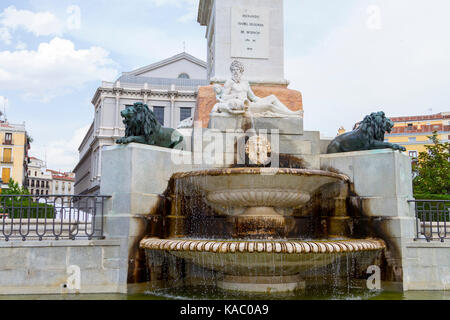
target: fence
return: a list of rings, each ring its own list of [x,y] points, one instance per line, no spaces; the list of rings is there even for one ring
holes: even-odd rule
[[[107,196],[52,195],[43,195],[39,196],[27,195],[0,195],[0,240],[8,241],[18,239],[23,241],[30,240],[52,240],[103,239],[103,224],[104,204]]]
[[[440,240],[441,242],[450,239],[450,201],[446,200],[413,200],[409,203],[415,203],[416,221],[416,239],[425,239],[429,242],[433,240]]]

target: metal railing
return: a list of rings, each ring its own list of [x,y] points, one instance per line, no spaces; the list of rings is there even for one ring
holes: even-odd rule
[[[416,222],[416,240],[421,239],[425,239],[429,242],[433,240],[439,240],[443,243],[446,239],[450,241],[450,201],[446,200],[417,200],[407,201],[415,204]]]
[[[0,241],[20,240],[24,241],[29,240],[82,240],[103,239],[103,221],[105,202],[108,196],[55,195],[54,195],[0,195]]]

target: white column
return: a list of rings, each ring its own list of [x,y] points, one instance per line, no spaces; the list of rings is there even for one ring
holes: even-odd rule
[[[115,115],[115,119],[114,132],[114,136],[118,136],[119,121],[120,121],[119,117],[120,111],[120,94],[118,91],[116,94],[116,98]]]
[[[100,181],[101,173],[102,170],[101,169],[102,150],[102,146],[100,143],[98,151],[99,149],[98,155],[99,153],[98,160],[98,167],[97,176]]]
[[[145,83],[144,86],[144,104],[148,104],[148,83]]]
[[[170,105],[171,110],[171,114],[170,125],[173,129],[175,126],[175,85],[172,84],[171,86],[170,99],[171,107]]]

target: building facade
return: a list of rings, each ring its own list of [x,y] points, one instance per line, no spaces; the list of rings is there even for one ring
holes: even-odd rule
[[[74,195],[75,189],[74,187],[75,183],[75,174],[71,172],[60,172],[52,170],[47,170],[52,176],[52,185],[51,194],[56,195],[55,199],[56,203],[62,204],[60,202],[70,203],[70,195]],[[65,195],[65,197],[58,197],[58,195]]]
[[[117,139],[124,136],[125,130],[120,114],[126,107],[137,102],[142,102],[146,104],[152,109],[160,123],[166,127],[176,128],[180,122],[194,115],[198,90],[200,86],[208,85],[206,63],[186,53],[182,53],[170,58],[130,72],[125,72],[115,83],[104,82],[97,90],[92,100],[95,111],[94,120],[79,148],[79,161],[74,170],[76,175],[75,194],[94,194],[98,193],[102,171],[101,170],[101,150],[106,146],[114,145]]]
[[[414,116],[396,117],[390,118],[395,124],[391,133],[385,135],[385,141],[401,145],[407,149],[407,153],[412,157],[416,158],[420,153],[426,151],[426,145],[431,145],[432,141],[428,137],[437,132],[439,139],[443,142],[450,142],[450,112],[443,112],[438,114],[430,115]]]
[[[45,162],[35,157],[30,157],[28,168],[28,189],[31,195],[37,195],[35,196],[43,195],[47,195],[51,194],[52,186],[52,177],[51,173],[47,172]]]
[[[28,189],[31,195],[39,196],[42,195],[52,195],[56,197],[49,197],[49,201],[55,200],[56,202],[61,204],[62,201],[66,202],[70,201],[69,197],[74,194],[75,174],[70,172],[63,172],[47,169],[44,161],[34,157],[30,157],[28,168]],[[66,197],[57,197],[60,195],[64,195]]]
[[[7,188],[11,178],[21,186],[27,185],[27,178],[28,152],[30,145],[24,124],[12,124],[5,121],[0,121],[0,132],[1,154],[1,189]]]

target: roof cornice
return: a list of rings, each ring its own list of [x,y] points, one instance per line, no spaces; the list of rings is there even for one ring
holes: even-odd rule
[[[185,52],[184,52],[182,53],[181,53],[166,59],[150,65],[134,70],[130,72],[124,72],[123,75],[129,75],[138,76],[142,74],[162,67],[180,60],[185,59],[206,69],[208,65],[204,61],[197,58]]]
[[[198,23],[203,26],[207,26],[210,21],[211,9],[213,0],[200,0],[199,6],[197,19]]]

